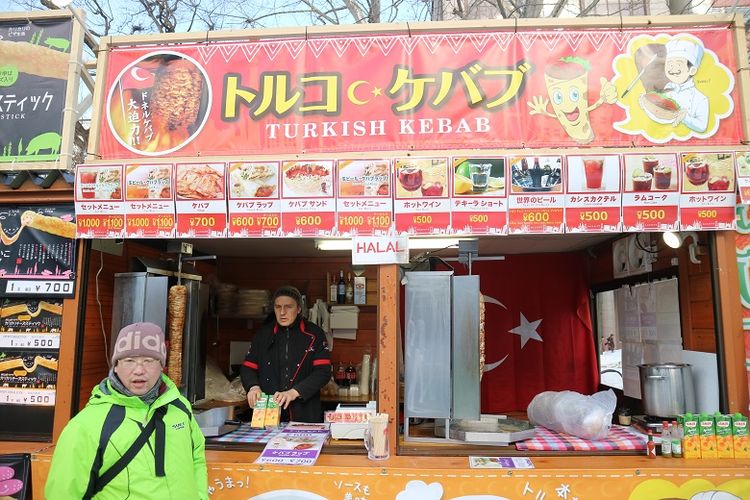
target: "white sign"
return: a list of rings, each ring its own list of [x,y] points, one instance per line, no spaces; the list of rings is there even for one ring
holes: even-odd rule
[[[5,296],[12,296],[34,294],[59,295],[65,295],[73,293],[74,281],[56,280],[8,280],[6,283]]]
[[[0,387],[0,404],[26,405],[39,406],[55,406],[55,389],[18,388]]]
[[[407,264],[409,260],[408,241],[408,235],[397,236],[364,236],[352,238],[352,265],[400,264]]]
[[[60,333],[18,333],[9,332],[5,333],[0,333],[0,348],[25,349],[59,349],[60,337]]]

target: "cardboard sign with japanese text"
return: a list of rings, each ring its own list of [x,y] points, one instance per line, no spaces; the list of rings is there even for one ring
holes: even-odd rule
[[[403,157],[394,160],[395,182],[395,192],[394,211],[396,230],[399,234],[419,235],[438,234],[445,234],[450,231],[451,215],[448,182],[448,159],[443,157],[437,158],[425,158]]]
[[[77,165],[76,170],[75,186],[76,238],[120,238],[124,235],[125,227],[125,208],[123,200],[123,165]]]
[[[516,27],[510,22],[488,22],[456,32],[437,28],[381,33],[317,33],[312,41],[302,35],[248,40],[195,42],[110,48],[103,79],[104,113],[100,153],[103,159],[166,156],[196,157],[375,151],[425,151],[429,150],[569,147],[584,145],[624,147],[659,144],[702,145],[737,145],[743,138],[738,89],[735,34],[730,23],[716,21],[699,26],[623,28],[615,22],[611,27]],[[672,67],[674,60],[682,65],[676,73]]]
[[[239,162],[229,164],[228,185],[229,198],[228,205],[229,214],[228,237],[269,236],[281,236],[281,205],[279,199],[279,162]]]
[[[734,155],[730,152],[682,153],[680,159],[682,174],[682,179],[680,203],[680,226],[682,230],[710,230],[733,229],[735,225],[735,208],[736,204]]]
[[[624,184],[623,205],[623,225],[625,231],[673,231],[679,228],[678,216],[680,197],[681,170],[678,166],[677,154],[624,154],[623,174]]]
[[[329,236],[333,234],[335,228],[336,204],[334,186],[334,162],[330,160],[312,160],[308,161],[283,161],[281,171],[281,192],[282,230],[286,235],[295,236]]]
[[[555,156],[513,157],[508,158],[510,169],[509,173],[510,187],[510,192],[508,196],[508,222],[510,234],[548,233],[562,233],[565,221],[564,214],[565,200],[563,179],[565,172],[561,156]]]
[[[584,156],[566,156],[567,172],[567,192],[565,204],[566,232],[574,233],[579,232],[619,232],[621,227],[621,203],[622,205],[620,159],[618,155],[584,155]]]
[[[507,207],[505,159],[494,157],[453,157],[452,162],[452,174],[451,221],[452,231],[459,234],[507,234]]]
[[[227,215],[225,171],[227,166],[223,163],[184,163],[175,165],[176,207],[177,222],[176,237],[222,237],[226,236]]]
[[[153,238],[170,238],[175,236],[175,208],[172,164],[132,164],[125,167],[125,188],[126,237]]]
[[[337,226],[338,234],[346,236],[359,235],[381,235],[386,234],[393,228],[393,208],[391,163],[389,159],[370,159],[368,160],[338,160],[337,165],[338,185],[337,208]]]

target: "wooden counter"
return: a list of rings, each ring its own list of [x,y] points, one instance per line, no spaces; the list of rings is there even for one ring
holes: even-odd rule
[[[372,462],[364,455],[357,456],[333,454],[321,454],[315,466],[305,467],[276,466],[253,464],[259,452],[221,451],[207,450],[210,498],[215,499],[244,499],[265,493],[264,499],[338,499],[342,498],[376,500],[394,499],[401,493],[399,500],[429,500],[452,499],[463,496],[497,494],[481,498],[517,500],[565,498],[583,500],[629,499],[634,500],[689,499],[699,492],[717,490],[729,492],[741,499],[750,499],[750,459],[696,460],[662,458],[598,456],[532,457],[535,469],[470,469],[467,457],[430,456],[416,457],[396,456],[384,461]],[[32,475],[34,492],[42,491],[49,468],[51,450],[47,449],[33,455]]]

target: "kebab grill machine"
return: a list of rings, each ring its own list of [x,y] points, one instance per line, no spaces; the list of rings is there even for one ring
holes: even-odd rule
[[[161,327],[165,333],[168,345],[167,366],[167,375],[180,388],[180,392],[192,403],[205,398],[205,369],[206,357],[204,349],[205,332],[204,317],[208,310],[209,296],[209,286],[204,284],[193,263],[198,260],[216,259],[215,255],[203,256],[192,256],[192,243],[170,242],[167,247],[167,254],[175,254],[174,258],[164,260],[141,257],[134,258],[131,266],[132,272],[115,274],[114,286],[111,346],[115,341],[118,333],[123,326],[138,322],[151,322]]]

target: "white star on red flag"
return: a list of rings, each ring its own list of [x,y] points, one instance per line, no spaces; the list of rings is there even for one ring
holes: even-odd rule
[[[542,342],[544,341],[536,331],[542,320],[542,318],[532,322],[529,322],[522,312],[520,315],[520,325],[508,331],[521,337],[521,348],[523,348],[530,338]]]

